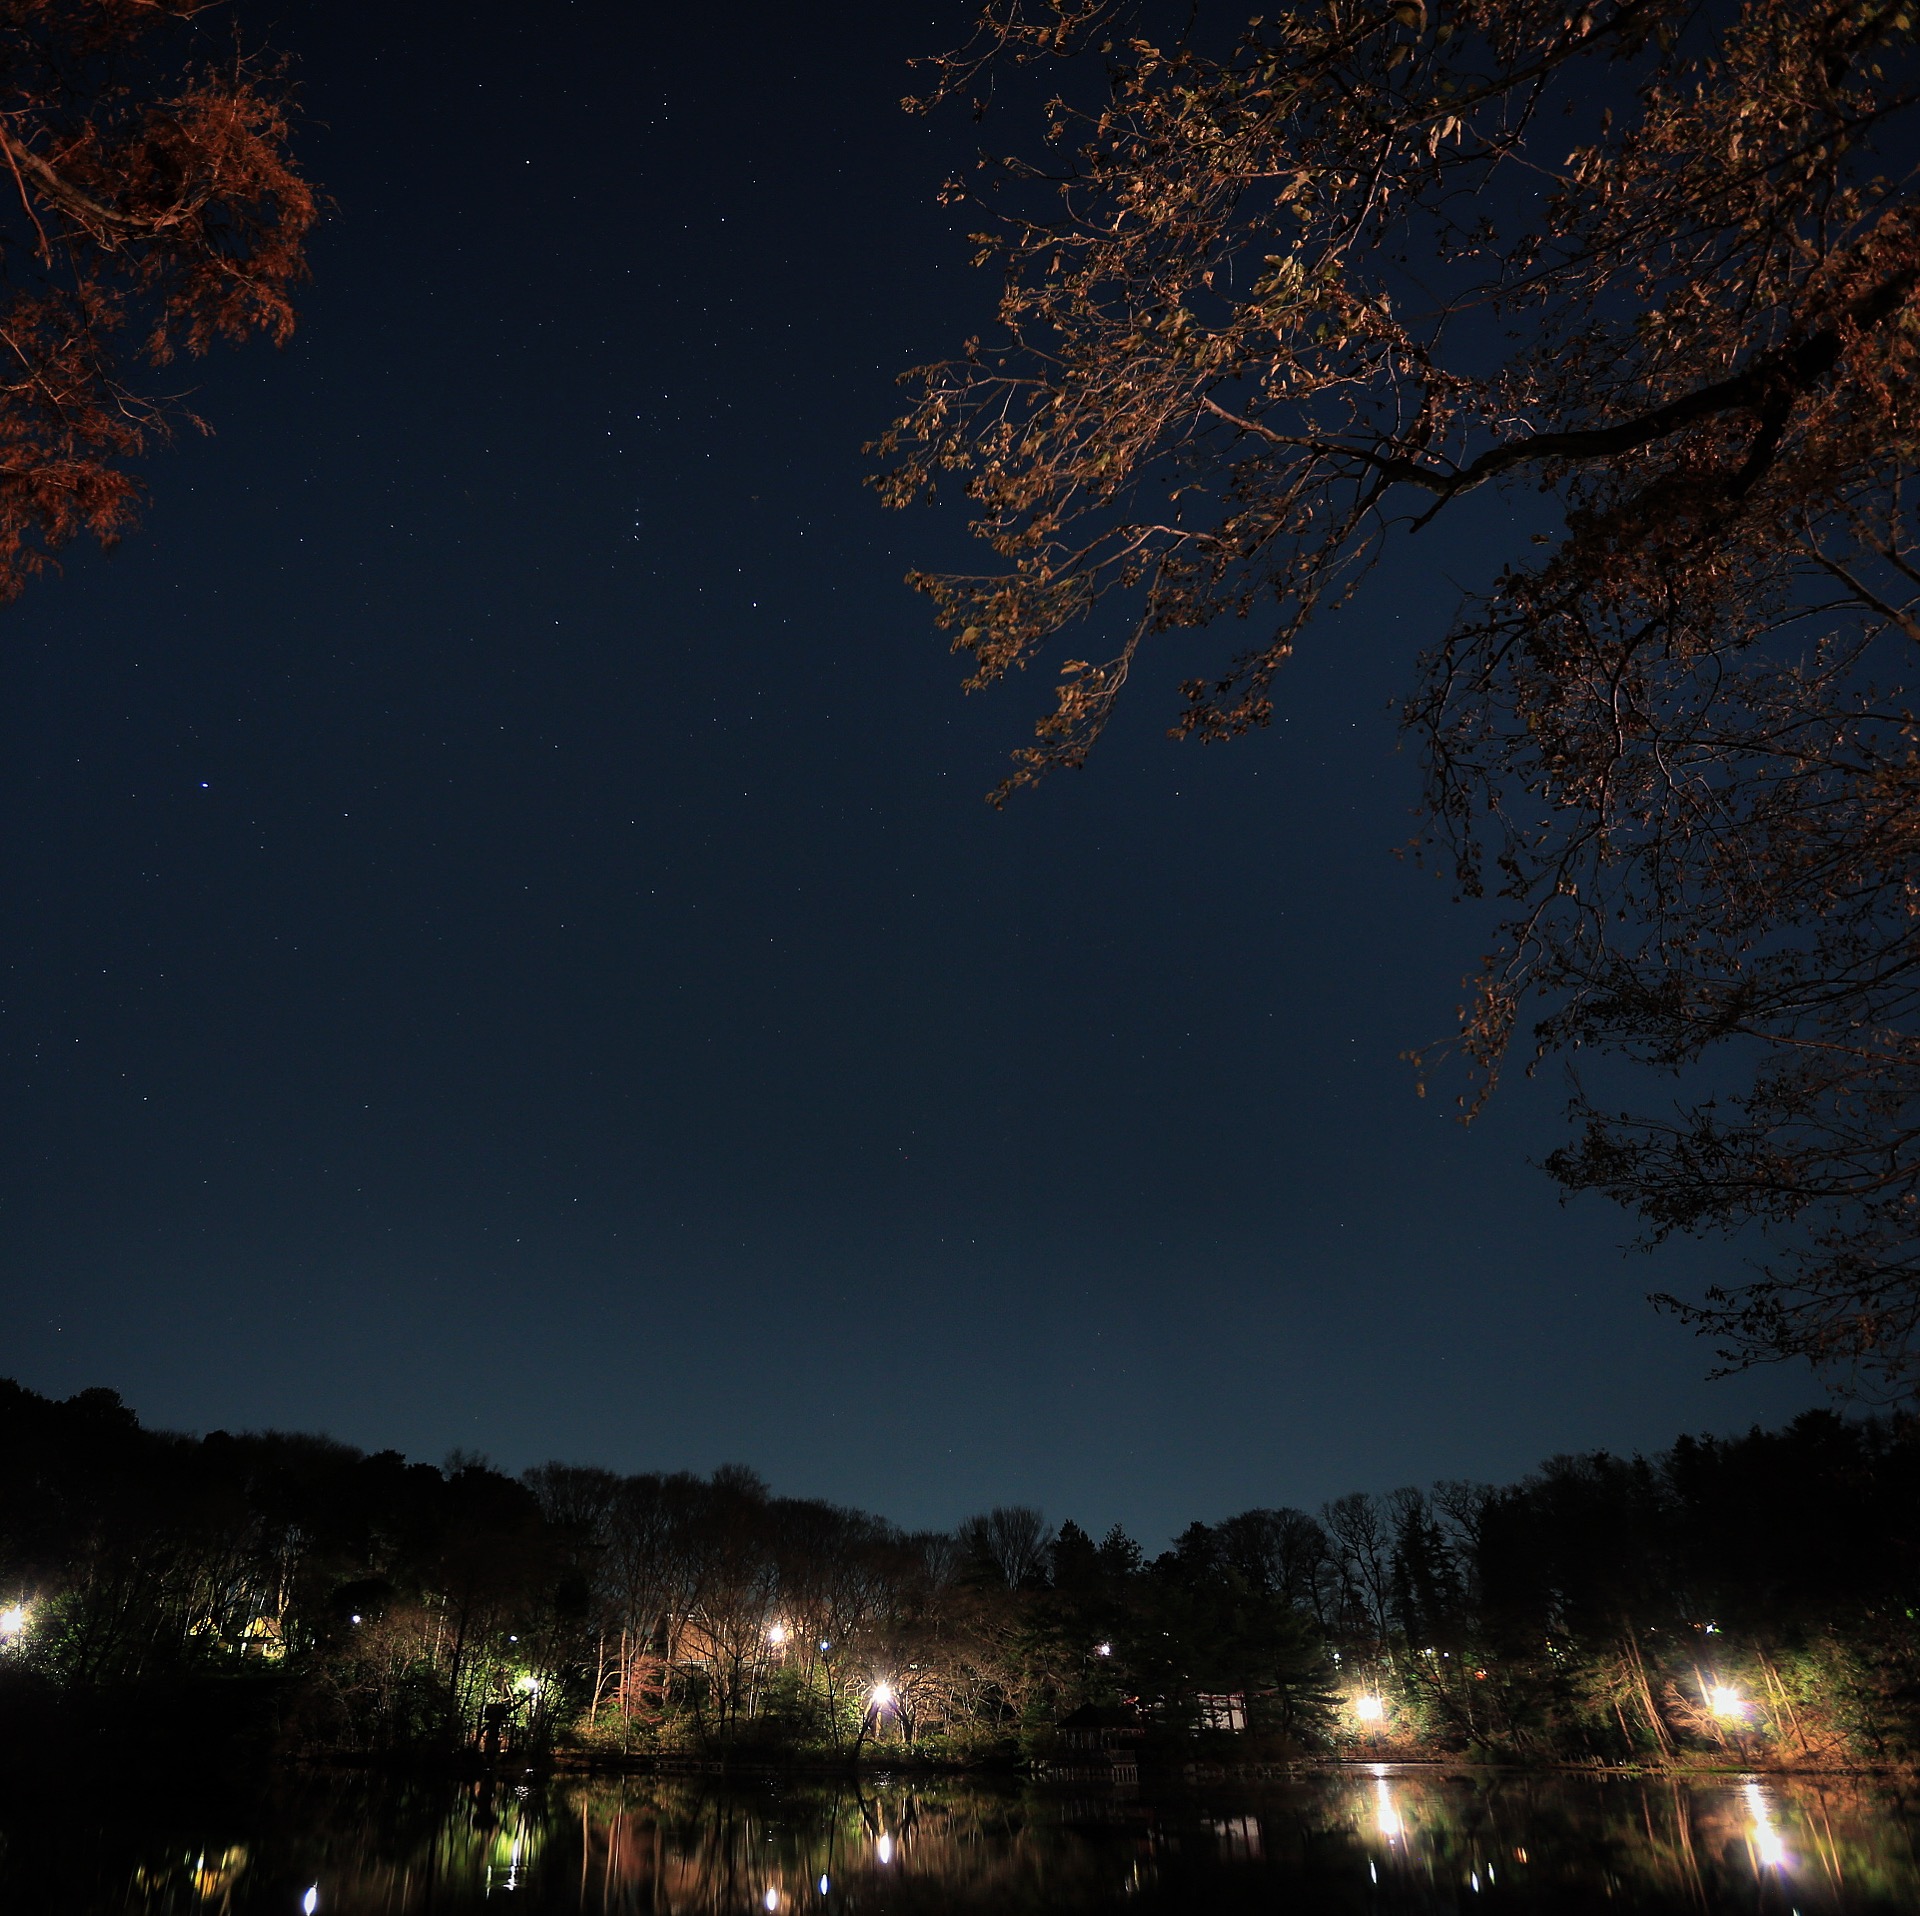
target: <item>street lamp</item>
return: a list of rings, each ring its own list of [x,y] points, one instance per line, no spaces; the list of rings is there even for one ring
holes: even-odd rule
[[[1733,1686],[1722,1683],[1715,1683],[1707,1687],[1707,1700],[1712,1713],[1723,1720],[1744,1722],[1751,1706]]]
[[[1355,1716],[1362,1724],[1377,1725],[1384,1720],[1386,1713],[1384,1702],[1376,1694],[1364,1694],[1355,1698],[1353,1705]]]
[[[11,1641],[22,1635],[27,1629],[30,1619],[29,1608],[23,1604],[15,1604],[0,1610],[0,1641]]]

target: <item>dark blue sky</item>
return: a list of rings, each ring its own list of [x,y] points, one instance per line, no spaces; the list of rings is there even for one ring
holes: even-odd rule
[[[156,460],[146,529],[107,561],[83,554],[4,615],[0,1260],[7,1371],[53,1393],[105,1382],[162,1425],[319,1427],[363,1445],[670,1469],[744,1460],[776,1485],[935,1524],[1010,1498],[1157,1539],[1191,1518],[1440,1476],[1504,1477],[1561,1448],[1634,1446],[1786,1414],[1818,1395],[1802,1373],[1703,1384],[1708,1352],[1640,1301],[1738,1268],[1724,1246],[1623,1259],[1626,1220],[1595,1202],[1564,1209],[1529,1161],[1555,1140],[1560,1085],[1515,1086],[1470,1134],[1415,1094],[1398,1052],[1447,1030],[1480,925],[1391,849],[1409,834],[1414,765],[1396,751],[1387,699],[1501,533],[1498,509],[1405,560],[1299,660],[1272,732],[1223,751],[1169,743],[1173,683],[1219,643],[1169,651],[1088,770],[995,814],[981,802],[1045,685],[970,701],[902,572],[959,553],[956,520],[884,514],[860,482],[901,368],[957,344],[988,304],[938,182],[972,151],[969,122],[900,115],[907,57],[953,38],[961,8],[575,5],[505,10],[289,0],[250,17],[302,57],[309,165],[335,198],[298,342],[193,370],[215,433]]]

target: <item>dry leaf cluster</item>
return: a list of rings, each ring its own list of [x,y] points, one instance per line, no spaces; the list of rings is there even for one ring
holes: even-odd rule
[[[1861,1385],[1911,1389],[1920,1327],[1920,805],[1914,685],[1920,614],[1911,471],[1920,452],[1920,203],[1915,200],[1916,11],[1904,0],[1435,0],[1298,0],[1211,45],[1205,15],[1091,1],[993,0],[971,45],[936,62],[930,99],[976,98],[1037,72],[1059,87],[1025,157],[989,161],[952,191],[983,209],[980,257],[1003,277],[996,329],[913,377],[915,401],[882,442],[884,496],[900,505],[957,482],[996,561],[980,576],[918,575],[980,686],[1039,660],[1057,670],[1057,698],[1000,794],[1087,756],[1145,644],[1226,619],[1244,638],[1186,692],[1177,732],[1217,740],[1267,722],[1281,663],[1397,539],[1417,557],[1468,493],[1514,488],[1547,531],[1434,637],[1404,711],[1427,763],[1427,848],[1504,912],[1456,1042],[1482,1097],[1508,1052],[1621,1054],[1677,1074],[1677,1093],[1648,1114],[1577,1098],[1575,1136],[1549,1168],[1636,1208],[1654,1233],[1763,1225],[1775,1248],[1751,1280],[1681,1309],[1722,1337],[1729,1362],[1803,1354]]]
[[[84,532],[108,544],[132,523],[140,495],[133,462],[189,414],[161,371],[179,356],[258,333],[283,342],[293,329],[292,290],[304,273],[304,242],[316,216],[314,196],[289,159],[289,111],[276,69],[239,49],[223,10],[199,0],[0,0],[0,249],[0,599],[13,597],[59,546]]]

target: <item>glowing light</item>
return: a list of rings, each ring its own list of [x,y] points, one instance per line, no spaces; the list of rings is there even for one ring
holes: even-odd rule
[[[317,1884],[309,1887],[303,1896],[301,1906],[304,1916],[313,1916],[318,1906],[318,1893]]]
[[[780,1901],[778,1890],[770,1886],[765,1892],[762,1900],[764,1908],[769,1912],[775,1912],[779,1909]]]
[[[1707,1688],[1707,1700],[1714,1715],[1724,1720],[1735,1721],[1744,1721],[1751,1707],[1733,1686],[1716,1683]]]
[[[769,1643],[776,1647],[783,1645],[788,1641],[789,1631],[784,1624],[776,1622],[769,1627],[767,1634]]]
[[[1379,1833],[1389,1843],[1404,1835],[1404,1824],[1395,1807],[1388,1782],[1383,1777],[1376,1780],[1376,1826]]]
[[[877,1711],[883,1711],[892,1705],[895,1700],[895,1693],[890,1684],[883,1680],[875,1682],[870,1693],[870,1700],[873,1708]]]
[[[1112,1647],[1110,1642],[1101,1642],[1095,1646],[1095,1655],[1102,1657],[1109,1657],[1112,1653]]]
[[[818,1893],[824,1897],[830,1892],[830,1882],[828,1877],[824,1873],[818,1880]]]
[[[1366,1694],[1355,1698],[1353,1706],[1355,1715],[1362,1723],[1378,1723],[1384,1720],[1386,1713],[1385,1706],[1381,1698],[1372,1694]]]
[[[0,1610],[0,1640],[11,1640],[23,1634],[29,1624],[29,1611],[26,1605],[16,1604]]]
[[[882,1833],[878,1838],[876,1844],[876,1853],[878,1861],[883,1865],[891,1863],[894,1852],[894,1843],[890,1835]]]
[[[541,1686],[540,1680],[532,1674],[522,1675],[515,1686],[521,1692],[530,1696],[538,1692]]]
[[[1749,1837],[1757,1863],[1763,1868],[1784,1869],[1790,1867],[1792,1860],[1781,1833],[1774,1824],[1764,1794],[1759,1785],[1750,1783],[1745,1788],[1744,1794],[1753,1822]]]

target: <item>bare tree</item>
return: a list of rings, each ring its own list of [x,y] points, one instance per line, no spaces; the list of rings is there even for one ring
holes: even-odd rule
[[[987,1513],[967,1519],[957,1533],[961,1548],[977,1563],[990,1568],[1012,1590],[1045,1573],[1054,1533],[1039,1510],[1026,1506],[997,1506]]]
[[[1345,1626],[1369,1637],[1376,1646],[1385,1644],[1392,1630],[1393,1562],[1393,1535],[1390,1508],[1384,1498],[1356,1491],[1331,1502],[1321,1511],[1321,1525],[1334,1547],[1343,1586]]]
[[[1469,1113],[1531,1017],[1531,1058],[1615,1052],[1682,1079],[1676,1103],[1635,1114],[1576,1090],[1575,1140],[1549,1163],[1568,1188],[1602,1190],[1641,1212],[1652,1235],[1762,1224],[1780,1248],[1750,1282],[1680,1307],[1738,1362],[1800,1354],[1870,1388],[1911,1386],[1920,1324],[1920,749],[1911,655],[1920,633],[1914,475],[1920,440],[1920,216],[1911,152],[1920,85],[1915,15],[1902,0],[1404,0],[1288,0],[1217,44],[1196,10],[1103,0],[990,0],[974,44],[937,62],[933,97],[988,96],[997,74],[1035,60],[1051,67],[1043,159],[989,164],[954,195],[980,203],[982,256],[1004,275],[996,328],[917,376],[918,400],[883,442],[885,496],[900,505],[957,479],[997,563],[983,574],[916,575],[981,686],[1051,655],[1058,697],[1002,791],[1085,760],[1147,645],[1224,618],[1242,638],[1211,672],[1188,680],[1179,734],[1221,740],[1268,722],[1279,667],[1388,549],[1490,487],[1525,488],[1542,549],[1470,599],[1427,656],[1405,716],[1427,759],[1428,850],[1505,916],[1461,1021]]]

